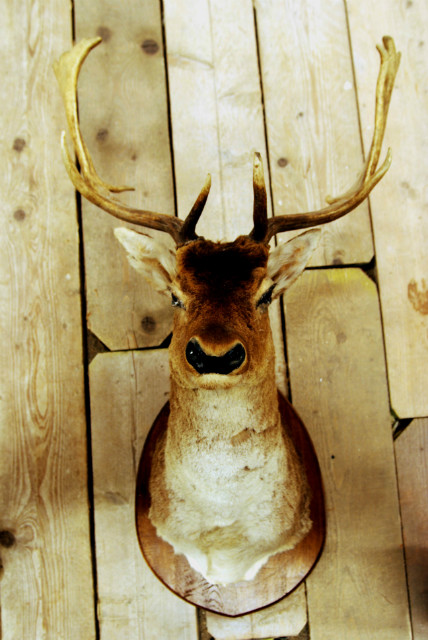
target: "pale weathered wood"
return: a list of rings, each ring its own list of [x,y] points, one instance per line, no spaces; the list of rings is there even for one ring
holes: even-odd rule
[[[254,150],[259,150],[266,159],[262,106],[252,6],[250,0],[233,4],[225,0],[202,0],[196,4],[184,1],[168,0],[164,3],[172,122],[179,216],[186,215],[208,172],[212,173],[212,187],[205,211],[198,226],[198,232],[214,240],[221,239],[233,240],[236,236],[250,231],[252,227],[252,166]]]
[[[351,59],[346,24],[346,16],[343,0],[335,0],[327,5],[321,0],[255,0],[272,183],[273,205],[275,215],[316,210],[324,206],[327,194],[338,195],[352,185],[363,165]],[[347,216],[326,226],[320,246],[310,264],[343,264],[369,262],[373,255],[373,249],[367,202]],[[369,87],[374,97],[375,82]],[[283,234],[279,237],[283,240],[291,234]]]
[[[212,636],[217,640],[254,640],[258,638],[293,636],[298,635],[305,625],[307,620],[306,611],[306,602],[305,589],[302,584],[298,589],[275,605],[249,615],[232,619],[212,613],[207,613],[207,627]]]
[[[399,511],[379,309],[376,288],[372,281],[357,268],[306,272],[288,294],[286,308],[287,331],[293,404],[302,417],[313,439],[320,463],[324,482],[327,512],[327,541],[322,557],[307,581],[311,640],[344,638],[400,640],[411,637]]]
[[[107,354],[99,354],[90,365],[93,467],[95,505],[95,527],[100,628],[102,640],[116,640],[120,637],[135,640],[157,640],[162,637],[171,640],[197,640],[196,609],[171,593],[152,573],[145,562],[139,547],[135,527],[135,488],[137,468],[144,440],[157,414],[167,399],[169,391],[168,353],[164,350]]]
[[[218,142],[214,66],[210,25],[209,7],[207,0],[202,0],[196,3],[189,3],[184,0],[167,0],[164,4],[164,12],[171,111],[175,174],[176,178],[178,214],[182,219],[188,213],[205,180],[207,172],[211,173],[213,185],[201,220],[198,225],[198,233],[209,236],[212,240],[221,238],[225,232],[225,215],[221,199],[220,158]],[[216,221],[216,237],[211,236],[212,228],[207,226],[210,220]]]
[[[238,3],[231,3],[227,0],[202,0],[196,4],[182,0],[165,0],[165,23],[178,208],[179,217],[184,217],[188,212],[208,172],[212,173],[212,187],[204,213],[197,227],[198,233],[213,240],[222,239],[232,240],[240,234],[249,233],[252,227],[253,195],[252,190],[252,166],[254,150],[258,150],[265,159],[265,174],[268,181],[261,93],[258,72],[258,62],[252,3],[248,0]],[[279,305],[275,303],[269,310],[276,352],[276,376],[278,388],[286,395],[287,387],[281,321]]]
[[[253,8],[251,0],[244,0],[238,3],[232,3],[228,0],[209,0],[215,81],[218,136],[217,144],[219,149],[221,174],[221,190],[225,221],[225,238],[232,240],[239,235],[249,233],[252,228],[253,196],[252,173],[253,154],[256,149],[264,158],[266,180],[268,185],[268,170],[260,83],[259,76],[256,38],[254,26]],[[270,198],[268,198],[268,207],[270,213]]]
[[[386,34],[395,37],[397,49],[402,51],[402,59],[392,100],[385,143],[393,149],[392,167],[383,183],[371,195],[372,213],[391,399],[394,410],[401,417],[428,416],[428,337],[427,292],[424,284],[428,281],[428,222],[426,178],[428,167],[427,149],[428,141],[428,72],[426,30],[428,19],[428,3],[399,0],[392,3],[387,0],[372,3],[367,0],[348,0],[348,7],[361,116],[362,131],[366,150],[373,128],[371,88],[375,80],[378,56],[373,46]]]
[[[174,206],[168,124],[166,87],[159,1],[117,3],[112,0],[100,3],[89,0],[77,0],[74,4],[76,20],[76,38],[103,36],[103,43],[89,57],[82,71],[79,87],[79,104],[82,130],[100,175],[113,184],[129,184],[137,190],[121,196],[124,201],[135,206],[174,215]],[[171,311],[169,302],[129,267],[125,253],[113,235],[113,228],[125,225],[84,200],[82,204],[83,211],[88,323],[91,331],[112,350],[159,345],[171,330]],[[168,241],[164,233],[149,232]]]
[[[428,497],[428,419],[415,419],[407,429],[399,437],[395,443],[401,513],[402,517],[407,573],[409,588],[412,623],[414,640],[425,640],[428,636]]]
[[[1,590],[1,636],[3,640],[57,640],[61,638],[95,638],[94,609],[87,492],[85,411],[84,407],[78,242],[74,192],[61,166],[59,139],[62,122],[61,103],[51,66],[53,60],[70,44],[71,22],[69,2],[48,0],[44,3],[2,2],[0,29],[1,101],[0,184],[2,219],[0,277],[0,332],[2,339],[0,362],[0,525],[2,575]]]

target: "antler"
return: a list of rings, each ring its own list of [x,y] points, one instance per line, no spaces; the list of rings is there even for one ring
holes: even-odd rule
[[[175,216],[129,207],[110,196],[111,193],[117,193],[134,189],[126,186],[117,187],[104,182],[96,172],[88,150],[82,137],[79,124],[77,105],[77,84],[80,70],[87,56],[92,49],[100,44],[101,38],[82,40],[69,51],[63,54],[59,60],[54,63],[54,70],[59,85],[65,108],[67,121],[74,148],[80,167],[79,172],[69,152],[63,131],[61,141],[63,158],[68,174],[76,189],[91,202],[119,219],[129,222],[169,233],[178,245],[196,238],[195,228],[204,207],[210,190],[211,180],[209,175],[191,211],[184,222]]]
[[[266,207],[259,192],[264,186],[264,179],[259,177],[262,172],[260,155],[256,154],[254,160],[254,172],[253,177],[255,196],[254,227],[249,236],[255,240],[266,243],[277,233],[289,230],[301,229],[323,224],[337,219],[356,208],[369,194],[386,173],[391,163],[391,152],[390,148],[381,167],[377,169],[387,118],[388,110],[395,78],[399,66],[401,54],[396,52],[394,41],[390,36],[384,36],[382,45],[377,46],[381,60],[376,92],[375,127],[368,159],[360,176],[351,189],[344,194],[336,198],[327,197],[328,206],[318,211],[299,214],[285,215],[278,216],[267,219]],[[260,207],[256,204],[262,202]]]

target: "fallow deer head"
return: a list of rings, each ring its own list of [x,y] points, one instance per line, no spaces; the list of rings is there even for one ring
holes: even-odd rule
[[[76,93],[80,69],[89,52],[101,42],[101,38],[82,41],[56,63],[55,70],[65,105],[67,120],[80,170],[76,166],[67,148],[64,131],[62,139],[63,158],[69,175],[76,188],[85,198],[119,219],[146,227],[167,232],[178,245],[175,252],[150,236],[122,228],[116,229],[115,234],[126,249],[131,264],[160,291],[169,294],[176,310],[171,348],[171,366],[187,386],[232,386],[245,375],[253,380],[266,358],[272,357],[264,337],[269,333],[268,305],[292,284],[305,267],[318,240],[320,231],[312,229],[269,251],[269,242],[272,237],[284,231],[307,228],[327,223],[347,214],[360,204],[384,175],[390,166],[391,154],[389,149],[382,165],[378,166],[392,89],[400,57],[396,52],[392,38],[385,37],[379,49],[381,62],[377,85],[374,135],[367,161],[359,178],[350,190],[339,198],[327,198],[328,206],[318,211],[268,217],[262,161],[258,153],[254,155],[253,176],[254,199],[253,228],[247,236],[240,236],[234,242],[216,243],[197,236],[196,227],[209,193],[211,180],[209,175],[187,218],[183,221],[174,216],[127,207],[109,194],[131,189],[107,184],[97,174],[79,128]]]

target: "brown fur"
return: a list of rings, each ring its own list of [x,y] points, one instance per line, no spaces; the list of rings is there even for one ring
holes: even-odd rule
[[[171,393],[168,426],[165,437],[158,445],[154,454],[150,482],[151,506],[149,515],[159,534],[172,545],[177,553],[184,553],[192,566],[213,583],[231,583],[252,578],[271,555],[294,547],[310,529],[308,484],[293,445],[285,435],[279,412],[274,367],[274,348],[264,294],[271,289],[278,296],[296,279],[308,260],[318,234],[310,231],[275,249],[270,256],[268,247],[245,236],[228,243],[217,243],[199,238],[178,248],[175,264],[158,242],[152,243],[124,229],[116,234],[128,250],[131,262],[162,291],[171,290],[177,305],[170,351]],[[207,356],[222,356],[240,342],[245,350],[245,357],[239,366],[228,374],[201,374],[186,360],[186,348],[190,340],[196,340]]]
[[[174,546],[177,552],[185,553],[192,565],[204,574],[210,581],[228,583],[250,578],[271,554],[294,546],[310,528],[307,484],[292,443],[285,442],[278,407],[274,374],[274,351],[267,310],[256,305],[266,275],[268,248],[244,237],[226,245],[199,239],[177,250],[177,286],[186,309],[178,309],[175,315],[173,337],[170,348],[171,380],[171,411],[165,444],[157,453],[159,464],[151,479],[152,506],[150,516],[159,533]],[[239,369],[226,376],[204,376],[197,373],[186,361],[184,354],[188,341],[195,336],[208,354],[221,355],[238,341],[244,345],[248,357]]]

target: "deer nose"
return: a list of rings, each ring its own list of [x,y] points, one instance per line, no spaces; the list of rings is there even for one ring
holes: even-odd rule
[[[246,352],[244,347],[241,343],[237,343],[234,347],[221,356],[216,356],[208,355],[202,348],[196,339],[192,338],[188,343],[186,349],[186,358],[188,362],[198,373],[203,374],[215,373],[227,375],[238,368],[244,361],[246,357]]]

